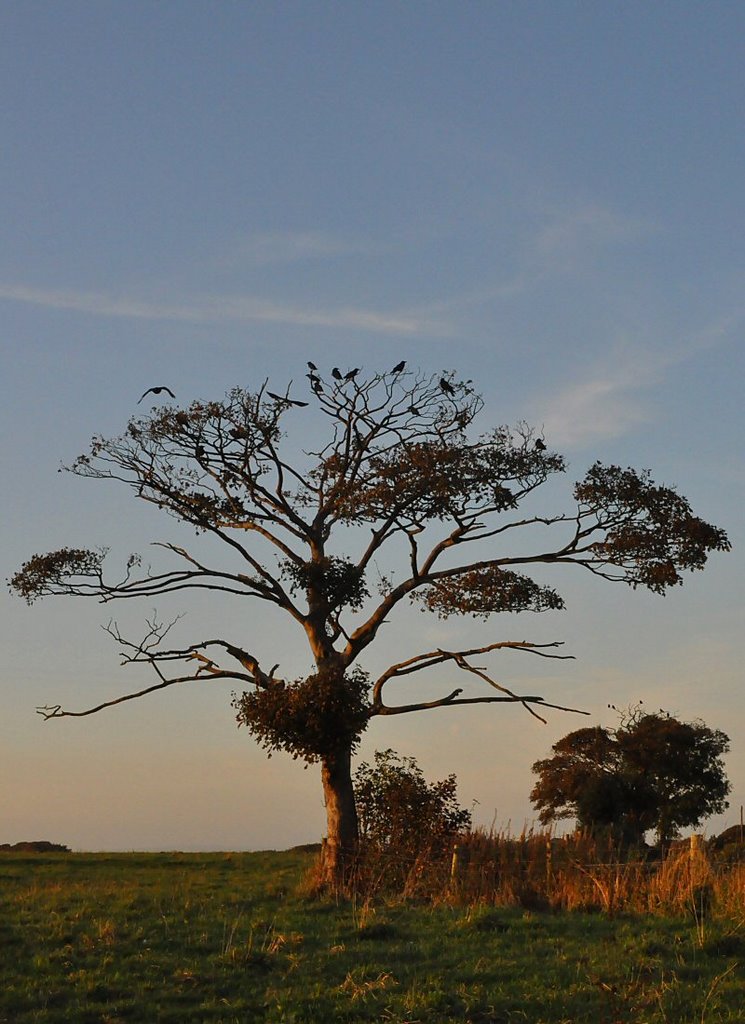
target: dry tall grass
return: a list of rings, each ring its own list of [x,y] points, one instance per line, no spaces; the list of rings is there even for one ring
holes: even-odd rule
[[[611,841],[580,834],[559,840],[549,831],[526,830],[517,837],[504,832],[476,831],[460,838],[456,846],[438,850],[427,848],[405,861],[393,851],[367,849],[361,857],[353,888],[357,899],[392,898],[471,905],[518,906],[534,910],[571,910],[689,915],[699,923],[716,916],[745,921],[745,864],[719,857],[700,842],[675,844],[662,858],[635,852],[624,855]]]

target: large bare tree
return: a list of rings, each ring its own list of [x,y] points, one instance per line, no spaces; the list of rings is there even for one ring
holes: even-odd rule
[[[133,555],[116,581],[104,573],[104,550],[68,548],[30,558],[9,583],[28,602],[45,595],[89,596],[104,601],[155,597],[185,590],[209,590],[266,603],[297,625],[309,646],[314,672],[292,681],[258,660],[255,638],[198,637],[185,646],[169,647],[168,626],[151,619],[143,640],[126,638],[115,624],[108,626],[129,664],[146,666],[156,674],[152,685],[78,712],[51,705],[38,710],[47,718],[87,715],[164,688],[207,677],[234,681],[241,692],[234,700],[238,718],[264,746],[320,764],[327,813],[326,878],[339,884],[358,836],[350,760],[371,718],[473,704],[517,703],[535,715],[551,705],[536,695],[513,692],[475,660],[507,648],[547,658],[564,658],[558,644],[499,639],[473,648],[416,650],[372,680],[359,666],[363,654],[405,602],[412,600],[439,617],[561,609],[561,595],[527,573],[545,566],[576,566],[599,577],[664,594],[688,570],[703,568],[710,551],[729,548],[726,533],[694,516],[687,501],[670,488],[655,485],[647,473],[596,463],[576,485],[568,512],[525,512],[525,500],[566,465],[526,424],[473,436],[470,429],[483,404],[470,383],[449,372],[429,376],[403,367],[361,378],[357,369],[323,376],[309,363],[307,402],[290,393],[233,388],[222,401],[196,401],[183,410],[169,404],[132,419],[122,437],[98,438],[69,468],[76,475],[123,482],[135,496],[222,542],[232,557],[230,571],[212,565],[204,550],[164,542],[172,567],[154,571]],[[451,677],[413,703],[395,703],[395,682],[444,673]],[[285,424],[309,436],[312,415],[325,440],[310,452],[291,446]],[[403,563],[387,578],[374,561],[388,545]],[[480,696],[468,696],[450,680],[459,671],[486,687]]]

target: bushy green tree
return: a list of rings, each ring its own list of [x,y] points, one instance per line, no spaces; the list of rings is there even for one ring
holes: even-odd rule
[[[655,829],[659,843],[675,838],[683,827],[696,827],[711,814],[720,813],[728,806],[726,797],[730,790],[722,759],[729,748],[729,739],[723,732],[709,728],[701,722],[683,722],[663,712],[647,714],[637,707],[624,714],[618,729],[609,729],[598,726],[574,731],[553,744],[551,757],[534,763],[532,770],[539,777],[530,795],[542,823],[573,817],[581,828],[613,830],[624,841],[641,843],[647,831]]]

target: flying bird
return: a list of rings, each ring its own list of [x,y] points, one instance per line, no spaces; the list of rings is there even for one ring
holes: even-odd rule
[[[274,400],[280,403],[300,407],[306,407],[309,403],[291,399],[286,396],[281,396],[270,391],[267,391],[267,395]]]
[[[537,438],[535,442],[535,450],[540,451],[546,451],[546,444],[541,438]]]
[[[343,379],[342,375],[338,367],[334,367],[332,370],[332,377],[339,381]]]
[[[455,390],[451,384],[443,376],[439,382],[439,386],[441,390],[444,394],[451,395],[455,395]]]
[[[172,391],[167,386],[159,386],[155,387],[152,387],[145,391],[137,403],[138,405],[150,393],[157,395],[164,391],[173,399],[176,397]]]
[[[344,381],[350,381],[354,379],[360,371],[361,368],[355,368],[344,375]]]
[[[396,374],[402,372],[406,364],[406,360],[402,360],[393,368],[392,373]]]

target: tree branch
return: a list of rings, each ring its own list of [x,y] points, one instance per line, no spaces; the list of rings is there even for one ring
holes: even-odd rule
[[[112,621],[102,628],[122,647],[123,664],[148,664],[156,673],[161,681],[135,692],[126,694],[82,711],[66,711],[59,705],[40,706],[35,710],[45,719],[67,717],[85,717],[110,707],[133,700],[181,683],[204,680],[206,674],[211,679],[230,679],[264,688],[283,685],[283,680],[274,677],[275,665],[268,674],[261,669],[257,658],[248,652],[221,639],[211,639],[179,649],[161,650],[159,646],[181,616],[166,624],[158,623],[155,617],[147,621],[148,630],[142,640],[135,642],[126,639],[121,633],[116,623]],[[220,646],[247,671],[242,672],[223,669],[212,659],[200,652],[212,646]],[[198,666],[193,674],[167,678],[160,667],[162,663],[197,661]]]
[[[467,659],[476,655],[490,653],[496,650],[507,649],[522,651],[557,660],[573,660],[573,656],[552,653],[547,649],[562,646],[562,641],[539,644],[523,641],[502,641],[476,648],[460,651],[448,651],[440,649],[420,654],[391,666],[378,678],[373,688],[373,704],[376,714],[387,714],[391,713],[383,703],[382,696],[383,687],[390,679],[411,674],[447,662],[454,662],[459,669],[473,673],[503,694],[500,700],[522,703],[531,714],[543,721],[528,705],[537,701],[548,707],[554,707],[538,697],[521,697],[491,678],[484,670],[471,665]],[[445,703],[459,703],[488,700],[488,698],[465,698],[459,701],[455,699],[463,691],[459,689],[440,701],[420,703],[408,707],[412,710],[441,706]]]
[[[121,633],[116,623],[110,622],[104,629],[122,648],[123,664],[149,664],[163,678],[159,668],[160,664],[165,662],[197,660],[201,663],[193,679],[203,672],[208,671],[214,676],[228,677],[250,682],[261,687],[279,685],[282,681],[274,677],[274,668],[268,675],[261,669],[258,659],[249,652],[222,639],[211,639],[176,649],[160,649],[160,645],[180,616],[166,626],[158,622],[154,617],[147,621],[148,631],[143,639],[136,643],[125,638]],[[222,669],[212,660],[199,652],[215,646],[221,647],[244,668],[247,674]],[[132,650],[133,654],[125,653]]]
[[[46,721],[52,718],[71,717],[83,717],[91,715],[110,707],[142,697],[154,692],[185,682],[202,680],[198,669],[197,674],[170,679],[165,679],[158,683],[139,691],[127,694],[82,711],[71,711],[63,710],[61,705],[48,706],[40,706],[35,709]],[[215,671],[210,678],[240,679],[252,682],[254,681],[240,673]]]
[[[459,694],[464,691],[457,689],[445,697],[434,701],[395,706],[382,705],[373,714],[384,716],[397,715],[436,708],[489,703],[522,703],[531,714],[546,725],[546,720],[531,709],[530,704],[538,704],[543,708],[548,708],[586,715],[591,715],[588,711],[546,702],[542,697],[526,695],[504,696],[494,696],[467,698],[459,698]]]

